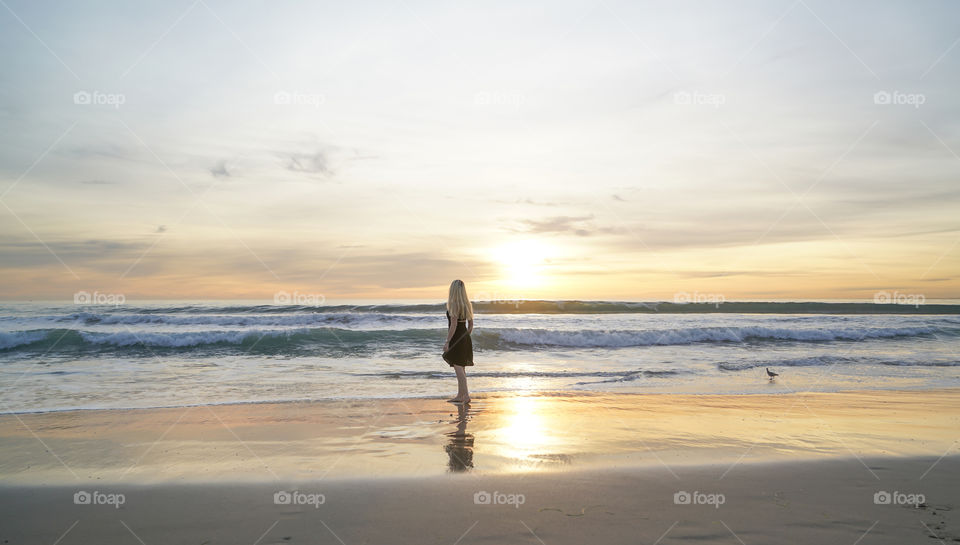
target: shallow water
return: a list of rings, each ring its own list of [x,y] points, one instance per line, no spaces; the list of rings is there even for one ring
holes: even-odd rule
[[[35,303],[0,304],[0,368],[5,412],[198,405],[239,402],[443,396],[456,389],[452,371],[440,358],[446,323],[442,304],[346,304],[312,307],[228,302],[128,303],[114,306]],[[912,314],[955,311],[955,306],[902,307],[903,314],[889,314],[898,305],[798,303],[740,303],[737,308],[756,312],[728,312],[723,305],[691,306],[642,303],[577,303],[537,302],[525,308],[525,303],[478,305],[473,338],[477,365],[467,370],[473,392],[777,393],[861,389],[938,388],[960,386],[960,314]],[[767,366],[781,374],[774,382],[767,379]]]

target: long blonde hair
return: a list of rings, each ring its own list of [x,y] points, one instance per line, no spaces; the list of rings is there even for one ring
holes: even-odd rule
[[[452,317],[457,320],[464,319],[473,320],[473,311],[472,304],[467,295],[466,289],[463,280],[457,279],[450,284],[447,309]]]

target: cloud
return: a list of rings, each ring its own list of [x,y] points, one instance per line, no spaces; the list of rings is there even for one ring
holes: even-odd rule
[[[31,267],[49,265],[59,272],[57,258],[62,259],[69,267],[82,266],[88,268],[100,268],[100,265],[110,265],[125,261],[133,262],[149,246],[144,242],[123,242],[101,239],[67,240],[58,241],[48,240],[44,243],[31,240],[0,242],[0,255],[3,255],[3,268]]]
[[[486,280],[498,273],[493,264],[468,258],[460,259],[453,256],[438,254],[434,252],[407,252],[398,254],[346,256],[325,276],[324,281],[345,290],[355,289],[359,286],[373,286],[389,289],[420,288],[435,286],[447,286],[453,278],[462,278],[467,282]],[[441,290],[437,298],[446,295]]]
[[[527,234],[570,234],[583,237],[598,234],[610,234],[623,232],[620,228],[608,227],[598,227],[593,224],[593,215],[586,215],[582,216],[554,216],[539,220],[531,219],[523,219],[518,221],[524,226],[520,229],[514,229],[515,232],[521,232]]]
[[[518,198],[514,200],[509,200],[495,199],[493,202],[504,204],[525,204],[529,205],[538,206],[555,207],[565,203],[552,202],[546,201],[538,201],[528,198]]]
[[[221,160],[213,167],[209,169],[210,173],[216,178],[222,178],[231,177],[232,175],[226,168],[225,160]]]
[[[138,154],[136,149],[114,144],[94,144],[75,147],[69,150],[70,154],[86,158],[93,157],[97,157],[128,160],[134,160]]]
[[[287,158],[286,168],[291,171],[318,174],[328,177],[333,175],[333,171],[331,167],[329,153],[323,150],[319,150],[311,154],[303,153],[298,153],[290,154]]]
[[[757,66],[762,66],[768,64],[775,63],[785,59],[793,58],[805,53],[806,49],[805,47],[792,47],[780,50],[758,61]]]

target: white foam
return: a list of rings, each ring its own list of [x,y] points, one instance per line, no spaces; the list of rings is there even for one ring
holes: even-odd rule
[[[602,330],[562,331],[539,329],[499,329],[493,331],[500,340],[519,345],[533,345],[575,347],[619,347],[691,344],[701,342],[738,342],[762,340],[821,341],[848,340],[853,341],[870,338],[885,338],[934,334],[938,329],[931,327],[826,328],[776,328],[757,326],[740,327],[683,328],[659,330]],[[480,331],[481,340],[488,331]]]

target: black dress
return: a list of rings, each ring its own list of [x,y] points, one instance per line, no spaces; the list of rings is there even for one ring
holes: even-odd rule
[[[449,343],[449,350],[443,353],[443,359],[450,365],[473,366],[473,350],[471,337],[467,330],[466,319],[458,320],[453,337]],[[451,317],[447,310],[448,329],[449,328]]]

